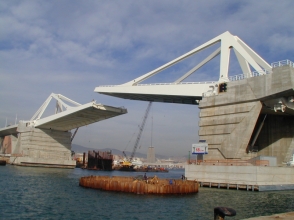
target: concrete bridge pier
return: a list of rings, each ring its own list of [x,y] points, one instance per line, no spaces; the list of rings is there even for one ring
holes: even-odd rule
[[[12,152],[10,159],[10,163],[14,165],[29,166],[38,166],[47,167],[45,166],[64,168],[75,168],[76,163],[71,156],[71,132],[67,131],[56,131],[48,129],[42,129],[29,127],[25,127],[19,130],[18,137],[10,135]]]
[[[199,138],[208,142],[209,146],[209,154],[204,158],[209,159],[240,159],[244,160],[249,159],[254,156],[271,156],[277,158],[277,165],[282,165],[286,163],[290,160],[294,150],[294,105],[293,101],[294,93],[294,68],[288,65],[272,68],[272,73],[236,81],[227,82],[227,91],[218,94],[205,97],[200,102],[199,106],[200,110],[199,133]]]

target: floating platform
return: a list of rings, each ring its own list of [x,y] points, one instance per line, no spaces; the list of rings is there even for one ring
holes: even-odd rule
[[[172,194],[192,194],[198,192],[198,181],[183,180],[165,179],[159,179],[156,175],[152,178],[149,177],[147,180],[144,180],[142,175],[137,177],[125,177],[115,176],[111,177],[107,176],[95,176],[81,177],[79,183],[80,186],[88,188],[104,190],[109,191],[124,192],[138,194],[167,194],[165,195]]]
[[[88,161],[86,169],[91,170],[99,170],[108,171],[112,171],[113,157],[111,151],[102,152],[100,151],[88,151]],[[85,156],[83,156],[83,164],[85,164],[84,159]],[[84,168],[84,165],[83,166]]]

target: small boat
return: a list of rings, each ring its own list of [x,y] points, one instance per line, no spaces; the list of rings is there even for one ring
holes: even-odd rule
[[[6,160],[0,160],[0,166],[5,166],[6,164]]]

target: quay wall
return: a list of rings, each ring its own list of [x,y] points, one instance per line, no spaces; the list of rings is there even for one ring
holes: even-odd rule
[[[185,175],[188,180],[195,180],[199,182],[213,183],[228,184],[253,185],[258,186],[268,186],[268,188],[280,185],[294,185],[294,167],[279,167],[257,166],[224,166],[202,165],[198,165],[190,164],[185,166]]]

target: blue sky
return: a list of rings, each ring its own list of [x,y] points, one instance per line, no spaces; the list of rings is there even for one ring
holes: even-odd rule
[[[277,1],[273,0],[249,0],[245,1],[225,0],[221,1],[207,0],[184,0],[180,1],[166,0],[158,1],[154,0],[144,1],[131,0],[117,1],[79,1],[75,0],[29,1],[0,0],[0,127],[4,127],[7,119],[8,123],[14,123],[16,115],[18,119],[29,120],[45,100],[52,92],[61,94],[83,104],[95,99],[99,103],[115,106],[125,106],[128,110],[128,114],[81,128],[74,139],[74,143],[96,149],[108,147],[131,151],[135,140],[131,138],[138,128],[148,103],[144,102],[120,99],[94,93],[94,88],[99,85],[109,85],[125,83],[156,68],[189,51],[226,31],[238,36],[269,63],[287,59],[294,61],[294,1],[290,0]],[[153,118],[153,138],[152,143],[157,153],[175,156],[187,155],[193,143],[198,142],[198,119],[199,111],[197,106],[173,104],[154,103],[151,114]],[[201,58],[194,57],[179,66],[163,72],[153,79],[154,82],[172,82],[182,75]],[[187,81],[201,81],[218,79],[218,63],[216,59],[209,68],[204,68]],[[140,152],[146,153],[151,143],[151,116],[147,122],[142,138]],[[53,106],[49,111],[54,112]],[[241,74],[237,72],[232,75]]]

